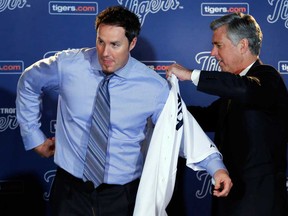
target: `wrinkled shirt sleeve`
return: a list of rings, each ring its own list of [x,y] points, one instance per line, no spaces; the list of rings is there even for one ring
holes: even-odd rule
[[[41,120],[42,102],[43,92],[47,90],[57,89],[58,83],[57,63],[56,62],[57,57],[55,56],[38,61],[25,70],[21,75],[18,82],[17,86],[16,109],[17,120],[20,126],[20,130],[23,140],[25,149],[28,150],[32,149],[43,143],[46,139],[45,134],[40,130],[41,125],[40,118]]]

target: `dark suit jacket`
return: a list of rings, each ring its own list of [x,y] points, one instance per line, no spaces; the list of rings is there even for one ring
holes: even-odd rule
[[[262,64],[258,59],[253,65],[245,76],[234,75],[230,73],[222,72],[201,71],[200,77],[197,90],[220,97],[208,107],[202,107],[188,106],[188,109],[194,116],[205,131],[215,132],[215,142],[223,156],[223,160],[230,174],[232,180],[234,184],[228,199],[234,200],[236,204],[240,200],[245,198],[251,192],[249,188],[261,183],[264,176],[271,175],[275,176],[276,181],[266,182],[268,188],[272,188],[266,196],[272,196],[281,193],[283,198],[286,194],[285,183],[286,185],[286,154],[288,130],[288,98],[287,89],[280,75],[273,67]],[[253,181],[255,185],[248,187]],[[277,202],[274,200],[270,200],[266,202]],[[282,189],[275,191],[277,187]],[[261,207],[266,203],[260,203]]]

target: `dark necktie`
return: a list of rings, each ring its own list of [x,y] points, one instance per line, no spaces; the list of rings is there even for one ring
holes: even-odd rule
[[[88,180],[93,182],[95,188],[99,186],[103,182],[104,178],[105,163],[109,129],[110,117],[110,100],[108,86],[109,81],[112,75],[107,75],[102,81],[99,85],[98,92],[96,98],[92,119],[91,129],[90,134],[86,156],[86,161],[84,167],[83,178],[85,181]]]

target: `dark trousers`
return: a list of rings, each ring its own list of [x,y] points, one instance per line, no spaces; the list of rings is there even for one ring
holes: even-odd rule
[[[92,185],[84,182],[80,179],[77,178],[60,168],[58,168],[54,180],[50,197],[51,211],[53,216],[62,216],[66,215],[73,216],[132,216],[134,208],[137,191],[139,183],[139,179],[133,181],[124,185],[117,185],[101,184],[98,188],[94,189]]]

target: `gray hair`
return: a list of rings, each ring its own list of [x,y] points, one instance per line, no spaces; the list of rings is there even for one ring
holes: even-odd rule
[[[240,13],[232,13],[227,15],[226,15],[219,18],[211,22],[210,27],[213,31],[222,26],[225,25],[227,26],[227,36],[235,46],[236,45],[240,42],[239,41],[245,38],[248,40],[251,53],[258,56],[260,53],[260,51],[262,44],[263,35],[261,29],[259,25],[256,21],[251,15]]]

